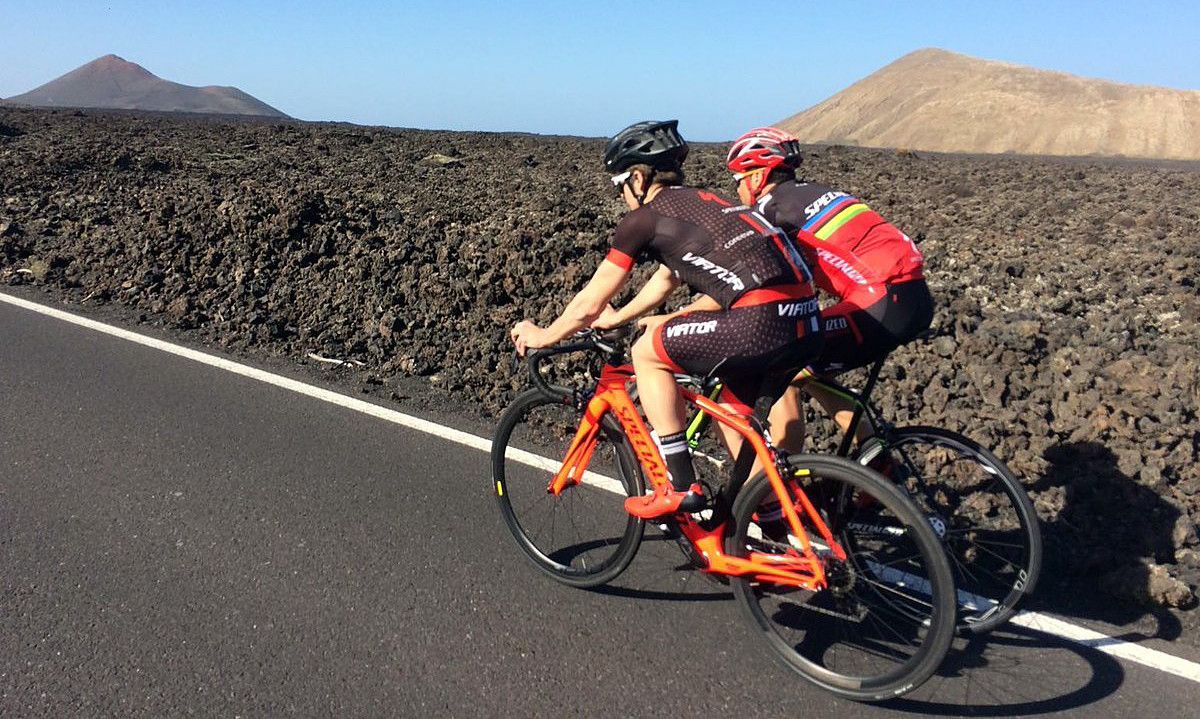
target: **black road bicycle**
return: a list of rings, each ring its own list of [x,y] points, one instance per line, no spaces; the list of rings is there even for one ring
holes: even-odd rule
[[[866,384],[858,392],[826,377],[808,377],[799,388],[817,386],[854,404],[851,430],[840,439],[837,454],[879,471],[896,484],[905,487],[939,537],[954,571],[958,602],[958,629],[968,633],[985,633],[1003,624],[1014,614],[1021,599],[1033,591],[1041,568],[1042,542],[1037,515],[1018,478],[992,452],[960,433],[929,426],[893,426],[869,400],[887,356],[872,364]],[[688,426],[688,438],[694,450],[699,448],[710,419],[700,411]],[[873,435],[860,445],[855,445],[856,428],[865,420]],[[719,450],[698,453],[718,465],[725,463]],[[710,398],[716,398],[722,387],[715,383],[705,388]]]

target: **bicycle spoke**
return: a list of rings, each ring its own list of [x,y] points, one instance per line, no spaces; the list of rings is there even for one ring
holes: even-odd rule
[[[885,622],[869,612],[868,616],[874,624],[890,633],[901,643],[909,647],[916,646],[913,642],[897,631],[891,623]]]
[[[1025,546],[1020,544],[1002,543],[990,541],[980,541],[976,540],[971,542],[971,546],[980,548],[982,550],[1003,561],[1009,562],[1013,561],[1009,558],[994,551],[989,547],[1005,547],[1013,549],[1025,550]]]
[[[870,580],[866,580],[868,584],[879,589],[893,594],[906,600],[930,609],[933,606],[931,602],[919,599],[914,595],[902,591],[894,586],[877,581]]]
[[[1002,576],[993,571],[972,563],[971,567],[977,572],[982,572],[994,580],[995,584],[1003,586],[1007,586],[1012,584],[1012,580],[1003,578]],[[1009,566],[1016,566],[1011,564]]]
[[[544,513],[538,521],[537,525],[532,533],[536,537],[542,536],[546,523],[550,522],[552,523],[556,513],[552,506],[549,511]],[[526,509],[532,510],[539,505],[551,506],[549,495],[546,495],[531,503]],[[540,516],[541,513],[531,511],[527,511],[522,513],[526,516]]]
[[[964,611],[963,623],[974,631],[985,631],[1008,619],[1020,597],[1034,584],[1040,563],[1040,541],[1036,518],[1022,486],[998,460],[966,438],[933,428],[894,429],[888,441],[897,461],[910,473],[909,480],[919,487],[919,501],[932,510],[948,525],[943,538],[955,574]]]
[[[503,417],[492,447],[493,473],[499,487],[498,498],[503,515],[521,550],[538,568],[562,582],[576,586],[596,586],[619,574],[629,563],[641,542],[642,524],[625,513],[621,504],[626,492],[641,491],[641,474],[627,476],[625,472],[636,472],[638,465],[620,435],[619,425],[613,422],[605,426],[591,456],[588,470],[616,479],[606,484],[626,490],[620,494],[585,483],[570,485],[557,495],[546,491],[554,470],[522,464],[510,449],[525,449],[541,456],[565,457],[580,419],[575,408],[537,393],[525,393],[514,405],[525,411],[518,416],[515,409]],[[614,442],[608,433],[619,438]]]
[[[995,540],[987,540],[974,539],[970,540],[972,544],[1000,547],[1006,547],[1014,549],[1025,550],[1027,545],[1015,542],[1003,542]],[[971,528],[962,528],[964,529],[952,530],[947,531],[947,537],[954,536],[960,536],[978,531]]]
[[[838,561],[831,552],[813,548],[824,563],[828,587],[817,591],[786,591],[771,584],[769,578],[755,583],[742,578],[731,581],[737,596],[768,635],[779,639],[772,645],[792,668],[816,683],[846,696],[882,698],[890,686],[903,693],[930,676],[948,645],[955,617],[953,588],[946,559],[931,526],[898,491],[849,463],[845,473],[831,469],[842,461],[823,459],[831,468],[827,474],[813,470],[796,481],[847,555]],[[804,552],[770,539],[773,523],[757,521],[778,506],[770,486],[762,478],[747,486],[735,506],[738,539],[753,532],[766,535],[762,540],[744,541],[737,546],[780,556],[787,553],[802,557]],[[801,512],[802,529],[815,536],[812,518]],[[805,457],[805,461],[825,468],[816,458]]]

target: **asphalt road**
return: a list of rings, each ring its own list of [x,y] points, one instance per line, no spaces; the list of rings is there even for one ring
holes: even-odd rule
[[[778,668],[743,625],[730,595],[680,566],[675,548],[650,540],[631,568],[607,593],[568,589],[542,577],[519,555],[493,505],[486,454],[345,409],[0,303],[0,716],[634,716],[689,715],[874,717],[921,713],[985,716],[1048,715],[1086,710],[1092,717],[1196,716],[1200,685],[1027,630],[999,632],[986,642],[958,643],[941,674],[912,696],[883,707],[865,707],[836,699]]]

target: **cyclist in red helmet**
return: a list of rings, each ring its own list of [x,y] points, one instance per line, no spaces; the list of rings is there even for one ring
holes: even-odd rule
[[[869,364],[912,339],[931,325],[934,302],[924,279],[922,255],[910,239],[855,197],[824,185],[795,179],[802,157],[798,138],[776,128],[766,127],[749,131],[734,142],[727,156],[727,168],[734,173],[739,198],[784,230],[809,260],[817,285],[839,299],[836,305],[822,311],[825,344],[818,359],[808,370],[820,374],[833,374]],[[781,446],[799,451],[803,428],[799,390],[792,386],[772,409],[771,425]],[[853,407],[840,397],[812,388],[810,392],[847,432]],[[860,427],[860,442],[868,429]]]
[[[607,326],[623,323],[657,307],[681,283],[704,296],[685,311],[643,320],[646,331],[631,350],[642,408],[658,436],[672,485],[649,496],[627,498],[626,511],[644,519],[700,510],[706,503],[701,486],[696,483],[684,431],[683,407],[674,376],[677,371],[695,375],[717,374],[725,383],[727,395],[722,401],[747,414],[760,393],[767,373],[789,372],[813,360],[821,344],[818,305],[805,262],[780,231],[749,207],[737,206],[709,192],[683,186],[682,165],[688,150],[673,121],[636,123],[609,141],[604,164],[629,211],[617,226],[611,248],[588,284],[574,297],[555,321],[544,329],[527,320],[517,323],[509,333],[519,352],[551,345],[605,316]],[[639,294],[619,311],[608,306],[638,260],[656,260],[661,266]]]

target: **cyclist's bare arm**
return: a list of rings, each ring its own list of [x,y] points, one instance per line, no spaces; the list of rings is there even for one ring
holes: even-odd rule
[[[682,313],[701,311],[720,311],[722,308],[720,304],[710,296],[702,294],[695,300],[680,311]]]
[[[661,304],[681,283],[669,269],[661,265],[660,268],[642,290],[627,304],[619,310],[604,313],[594,326],[601,328],[615,327],[639,317]],[[673,313],[660,317],[663,321],[685,313],[699,311],[718,311],[722,309],[719,303],[709,296],[703,294],[683,308]]]
[[[641,316],[662,304],[666,299],[681,283],[673,272],[664,265],[660,266],[633,299],[620,309],[603,313],[594,326],[601,328],[609,328],[621,325]]]
[[[625,283],[628,273],[624,268],[608,260],[603,260],[586,286],[575,295],[557,319],[544,329],[525,319],[511,329],[511,336],[519,352],[523,354],[525,350],[546,347],[557,343],[590,324],[601,314],[611,299]]]

